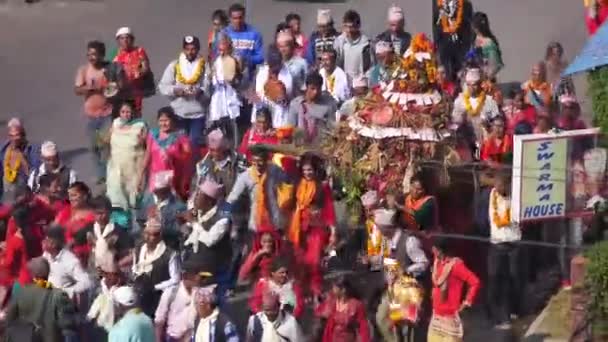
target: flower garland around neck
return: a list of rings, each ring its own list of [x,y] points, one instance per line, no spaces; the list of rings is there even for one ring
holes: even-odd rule
[[[175,77],[176,81],[182,84],[190,85],[194,85],[198,82],[201,77],[204,68],[205,62],[203,58],[199,58],[199,59],[193,74],[190,78],[186,78],[182,73],[180,60],[181,61],[182,57],[180,56],[175,64]]]
[[[9,183],[13,183],[16,181],[21,165],[23,157],[22,153],[16,153],[15,148],[9,147],[6,152],[3,165],[4,173],[4,179]]]
[[[438,0],[437,3],[439,9],[444,11],[441,15],[440,21],[442,29],[442,32],[449,34],[456,34],[460,28],[462,24],[464,15],[464,0]],[[456,1],[457,5],[455,16],[451,17],[448,17],[447,9],[451,1]]]
[[[51,289],[53,288],[52,283],[51,283],[47,280],[42,279],[38,278],[34,278],[32,281],[35,285],[41,288],[46,289]]]
[[[476,107],[477,108],[473,108],[471,102],[471,96],[470,91],[466,90],[463,95],[464,97],[464,104],[466,112],[471,116],[474,117],[478,116],[483,108],[485,104],[486,96],[485,92],[482,91],[477,98],[478,98],[478,103]]]
[[[498,193],[495,189],[492,193],[491,203],[492,209],[492,221],[495,226],[499,228],[503,228],[509,226],[511,222],[511,211],[509,205],[501,216],[498,211]]]
[[[539,92],[543,96],[542,101],[546,104],[550,104],[551,100],[551,87],[549,83],[545,81],[532,81],[532,80],[528,82],[528,86],[527,87],[529,91]]]

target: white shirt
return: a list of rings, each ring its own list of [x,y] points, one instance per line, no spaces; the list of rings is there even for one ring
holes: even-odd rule
[[[171,337],[175,339],[179,339],[185,336],[189,331],[193,329],[196,315],[196,310],[193,304],[193,294],[188,292],[181,281],[178,286],[169,288],[163,291],[155,315],[155,324],[158,325],[166,324],[166,333]]]
[[[422,248],[422,246],[418,238],[411,235],[406,238],[406,251],[408,256],[412,262],[405,271],[412,275],[417,276],[425,272],[429,265],[428,259]],[[398,230],[393,236],[390,242],[390,247],[392,251],[396,250],[402,234],[402,230]]]
[[[289,102],[293,97],[294,86],[293,83],[293,78],[288,68],[284,64],[277,78],[285,85],[287,100],[285,104],[278,104],[273,102],[266,98],[264,88],[269,76],[269,69],[268,65],[264,65],[259,70],[256,76],[256,82],[255,89],[256,93],[262,100],[263,104],[256,104],[251,115],[251,122],[255,124],[257,110],[263,106],[267,106],[270,108],[272,115],[272,123],[274,128],[282,127],[290,125],[295,126],[297,122],[290,122],[289,113]]]
[[[470,117],[466,110],[465,102],[463,92],[455,99],[452,115],[452,121],[457,124],[461,124],[468,120],[478,118],[484,122],[488,122],[492,120],[496,117],[500,115],[498,107],[495,100],[490,95],[486,95],[483,107],[477,117]],[[479,97],[475,98],[471,96],[469,101],[471,106],[473,109],[477,108]]]
[[[49,252],[44,252],[43,257],[46,258],[50,266],[50,273],[48,279],[54,287],[58,288],[66,292],[71,299],[77,294],[83,293],[92,287],[92,282],[89,276],[85,271],[82,266],[79,259],[70,251],[66,249],[62,249],[54,258]]]
[[[521,230],[519,226],[516,222],[511,222],[510,226],[502,227],[498,227],[494,222],[493,216],[495,211],[493,207],[493,199],[496,195],[496,205],[499,216],[505,214],[506,210],[511,207],[511,197],[504,197],[494,190],[493,188],[490,195],[489,211],[488,209],[490,224],[490,233],[491,243],[495,244],[500,243],[519,241],[521,240]]]
[[[302,342],[306,340],[306,338],[298,322],[289,312],[281,311],[279,315],[274,322],[270,322],[263,312],[258,313],[250,316],[248,321],[247,330],[247,340],[253,337],[256,324],[255,323],[256,318],[259,319],[262,326],[262,342],[281,342],[285,341],[296,342]]]
[[[329,92],[336,101],[336,102],[341,103],[347,100],[351,97],[350,92],[350,87],[347,75],[340,67],[336,67],[331,74],[335,78],[334,85],[333,89],[329,89],[329,83],[327,79],[328,75],[326,69],[321,69],[319,72],[323,79],[323,83],[322,90]]]

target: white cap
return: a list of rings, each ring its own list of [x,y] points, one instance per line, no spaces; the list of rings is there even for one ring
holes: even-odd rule
[[[403,12],[402,8],[399,7],[395,5],[393,5],[389,8],[387,17],[389,22],[393,22],[403,20],[404,18]]]
[[[477,82],[481,80],[481,70],[477,68],[472,68],[474,69],[468,69],[466,73],[465,80],[468,83],[472,83]]]
[[[354,88],[359,88],[368,87],[368,79],[364,76],[358,76],[353,79],[352,86]]]
[[[129,286],[121,286],[114,291],[112,296],[114,301],[115,302],[124,306],[130,307],[135,305],[137,301],[137,296],[133,287]]]
[[[13,117],[8,121],[7,126],[9,128],[23,128],[23,125],[20,119],[16,117]]]
[[[128,27],[122,27],[118,29],[115,36],[117,38],[123,35],[131,35],[132,37],[133,33],[132,30]]]
[[[326,25],[332,22],[331,11],[332,10],[326,9],[319,9],[317,13],[317,24],[320,25]]]
[[[365,193],[361,198],[362,205],[367,208],[377,205],[378,201],[378,196],[377,192],[372,190]]]
[[[171,169],[166,171],[160,171],[155,174],[153,178],[153,189],[157,190],[158,189],[163,189],[171,186],[172,178],[173,180],[174,173]]]
[[[396,213],[395,210],[383,209],[379,209],[375,211],[374,212],[374,223],[378,226],[391,227],[395,226],[394,218]]]
[[[45,141],[41,146],[41,156],[44,157],[53,157],[57,155],[57,147],[55,143],[51,141]]]
[[[390,42],[385,41],[381,40],[377,42],[375,46],[375,51],[377,54],[381,54],[386,53],[393,51],[393,49]]]

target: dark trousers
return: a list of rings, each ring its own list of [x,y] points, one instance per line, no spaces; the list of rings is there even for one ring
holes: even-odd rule
[[[488,301],[492,318],[498,323],[508,321],[510,314],[520,314],[520,306],[523,294],[523,284],[520,269],[520,245],[509,243],[490,244],[488,255]]]
[[[468,46],[460,40],[454,41],[449,36],[442,36],[438,42],[439,56],[441,64],[445,67],[449,79],[455,81],[457,78],[457,73],[461,70],[465,56],[467,52]]]

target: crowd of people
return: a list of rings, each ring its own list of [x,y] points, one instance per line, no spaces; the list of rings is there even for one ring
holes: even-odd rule
[[[345,12],[337,29],[331,11],[319,9],[313,34],[304,34],[299,14],[291,13],[279,24],[266,52],[261,33],[245,20],[245,7],[236,4],[213,13],[204,56],[199,36],[183,36],[181,53],[167,65],[156,84],[146,49],[135,44],[135,33],[126,26],[116,31],[117,50],[110,52],[100,40],[86,44],[87,63],[77,69],[74,92],[83,98],[97,185],[86,185],[51,140],[35,145],[18,117],[8,121],[8,142],[0,148],[3,239],[0,263],[0,302],[8,340],[65,341],[194,341],[326,341],[463,341],[464,329],[458,313],[474,304],[481,282],[454,253],[454,241],[428,237],[440,229],[439,204],[421,177],[413,176],[407,194],[382,194],[370,190],[359,198],[363,207],[360,244],[345,244],[334,205],[335,190],[323,156],[313,151],[328,128],[352,115],[363,96],[389,78],[397,59],[407,53],[413,35],[405,30],[404,10],[392,5],[387,14],[387,30],[372,38],[361,32],[362,16],[353,9]],[[560,76],[566,64],[560,43],[550,42],[543,60],[531,67],[530,79],[503,94],[497,82],[504,65],[501,48],[485,13],[478,12],[455,23],[448,12],[440,12],[442,33],[435,41],[441,54],[436,74],[438,90],[453,102],[452,128],[457,134],[461,159],[484,162],[496,174],[481,219],[489,230],[488,285],[496,328],[507,329],[521,299],[521,281],[515,274],[522,229],[510,217],[510,175],[501,168],[511,161],[513,135],[585,128],[571,81]],[[345,245],[352,249],[370,277],[388,263],[397,262],[402,273],[378,283],[383,298],[375,304],[357,294],[354,277],[341,275],[327,290],[324,281],[328,260],[342,253]],[[413,277],[427,290],[416,319],[399,322],[391,321],[390,284],[402,275]],[[239,282],[249,282],[251,293],[246,311],[251,315],[246,326],[238,326],[224,311]],[[158,93],[167,98],[167,106],[158,109],[155,124],[147,125],[143,99]],[[268,146],[289,144],[300,138],[311,151],[298,156],[273,151]],[[472,44],[457,57],[445,45],[467,38]],[[447,26],[459,24],[471,35],[456,38]],[[312,310],[316,330],[303,317]]]

